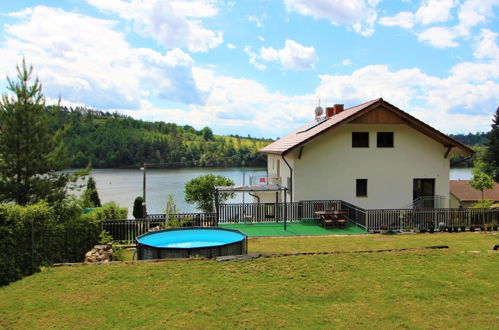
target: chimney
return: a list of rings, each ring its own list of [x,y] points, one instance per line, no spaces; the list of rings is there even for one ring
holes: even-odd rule
[[[326,107],[326,117],[328,117],[328,118],[333,116],[334,114],[334,108],[332,107]]]
[[[344,105],[342,104],[335,104],[333,110],[333,114],[335,115],[341,113],[344,109]]]

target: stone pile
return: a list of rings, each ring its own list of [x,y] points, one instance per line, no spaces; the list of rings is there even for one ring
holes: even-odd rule
[[[84,263],[107,263],[112,260],[113,251],[112,247],[112,243],[108,243],[107,245],[95,245],[93,249],[87,252],[85,256]]]

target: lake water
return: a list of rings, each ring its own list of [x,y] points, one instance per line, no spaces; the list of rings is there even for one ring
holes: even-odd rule
[[[184,185],[190,180],[201,175],[210,174],[221,175],[230,178],[238,185],[243,185],[243,174],[244,172],[246,185],[248,182],[248,176],[257,175],[265,176],[267,171],[263,168],[185,168],[181,169],[147,169],[147,205],[148,213],[161,213],[164,211],[167,198],[169,194],[174,195],[177,206],[182,212],[198,212],[193,205],[187,204],[184,200]],[[95,169],[90,172],[96,182],[99,195],[102,203],[113,201],[124,207],[128,208],[130,218],[132,213],[134,200],[138,196],[142,196],[143,184],[143,171],[136,169]],[[450,176],[452,180],[462,179],[463,180],[468,180],[472,178],[471,169],[451,169]],[[228,202],[243,202],[243,194],[236,194],[236,197]],[[249,202],[253,198],[245,194],[245,200]]]
[[[146,179],[147,185],[146,195],[147,201],[147,209],[148,213],[163,213],[169,193],[174,195],[177,207],[183,212],[198,212],[193,205],[189,204],[184,201],[184,186],[190,180],[199,176],[208,174],[221,175],[231,179],[238,185],[243,185],[243,174],[245,177],[245,183],[248,184],[250,176],[258,175],[266,176],[266,170],[263,168],[184,168],[180,169],[147,169]],[[132,217],[133,203],[137,196],[142,196],[143,192],[143,171],[139,169],[92,169],[91,176],[95,179],[98,192],[102,203],[113,201],[117,202],[120,206],[129,208],[129,217]],[[236,197],[229,202],[242,202],[243,198],[242,194],[236,194]],[[245,201],[252,200],[252,197],[245,194]]]

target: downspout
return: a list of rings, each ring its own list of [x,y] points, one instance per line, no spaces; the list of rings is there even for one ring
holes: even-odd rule
[[[291,189],[289,189],[290,197],[290,202],[293,202],[293,183],[293,170],[287,161],[284,157],[284,154],[281,154],[281,157],[288,167],[290,171],[290,177]],[[286,191],[285,192],[286,194]]]
[[[248,192],[249,195],[253,197],[257,198],[258,203],[257,201],[257,203],[260,204],[260,197],[257,195],[255,195],[250,192]]]

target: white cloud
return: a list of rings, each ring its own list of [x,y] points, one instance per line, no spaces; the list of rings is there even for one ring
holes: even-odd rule
[[[496,40],[499,35],[499,33],[497,33],[487,29],[482,29],[480,35],[480,39],[477,45],[473,54],[478,59],[490,58],[494,59],[499,60],[499,47],[496,42]]]
[[[264,13],[264,14],[260,16],[256,16],[248,15],[247,18],[249,22],[254,23],[256,27],[260,27],[258,28],[264,27],[263,21],[266,19],[267,19],[267,14]]]
[[[349,66],[353,63],[352,62],[351,60],[347,58],[348,59],[345,59],[340,63],[344,66]]]
[[[426,25],[434,23],[439,23],[446,22],[452,18],[451,9],[455,7],[459,2],[455,0],[424,0],[422,4],[418,10],[415,15],[416,18],[421,24]]]
[[[244,47],[244,51],[249,57],[249,63],[255,67],[258,70],[262,71],[266,69],[266,66],[263,64],[258,62],[258,57],[259,59],[259,55],[252,51],[250,46],[246,46]]]
[[[264,42],[265,41],[264,37],[260,36],[257,36],[260,41]]]
[[[381,17],[379,21],[380,25],[391,26],[399,26],[403,28],[411,28],[414,26],[415,16],[413,13],[409,12],[399,12],[399,13],[391,17]]]
[[[215,16],[218,11],[211,2],[199,0],[190,2],[184,1],[138,0],[125,1],[121,0],[110,0],[106,1],[96,0],[87,0],[88,3],[103,11],[110,11],[116,13],[121,17],[133,23],[133,27],[134,31],[143,35],[152,37],[157,43],[162,45],[168,49],[177,48],[187,48],[193,52],[206,52],[210,49],[219,46],[223,41],[223,33],[204,28],[200,19]]]
[[[454,31],[450,28],[442,27],[431,27],[418,34],[418,40],[424,42],[429,43],[432,47],[443,49],[443,48],[456,47],[460,44],[453,40],[458,37]]]
[[[231,43],[228,43],[227,46],[227,48],[232,49],[238,48],[233,44]]]
[[[497,95],[499,95],[499,84],[491,80],[499,78],[499,67],[494,63],[478,63],[466,62],[455,66],[451,69],[448,76],[443,78],[428,75],[416,68],[392,71],[385,65],[370,65],[355,71],[350,75],[320,75],[321,82],[316,91],[316,95],[327,95],[327,101],[333,103],[341,99],[348,105],[356,105],[371,99],[382,97],[387,101],[405,110],[434,127],[447,133],[454,132],[482,131],[488,129],[484,123],[488,123],[493,112],[497,106]]]
[[[350,26],[358,33],[365,36],[371,36],[374,32],[373,26],[377,18],[377,14],[375,8],[379,1],[368,1],[367,3],[363,0],[351,0],[347,1],[339,0],[284,0],[288,12],[295,12],[306,16],[310,16],[316,19],[327,19],[331,24],[338,25],[346,25]]]
[[[260,49],[260,53],[255,59],[257,58],[264,61],[278,61],[285,70],[295,70],[300,71],[313,69],[318,60],[314,47],[305,47],[292,40],[286,40],[284,49],[275,49],[271,47],[263,47]]]
[[[102,109],[117,108],[137,108],[140,104],[140,97],[151,94],[161,98],[188,103],[202,103],[203,96],[197,88],[192,73],[193,61],[191,57],[179,49],[174,49],[163,55],[150,49],[130,47],[124,35],[113,30],[115,22],[86,16],[61,10],[38,6],[27,12],[18,23],[5,26],[6,39],[0,51],[1,62],[0,67],[12,77],[15,65],[24,55],[29,63],[33,63],[35,73],[43,83],[44,91],[48,97],[56,98],[60,95],[65,100],[72,102],[84,102],[88,105]]]
[[[480,24],[487,22],[488,19],[494,17],[494,7],[499,6],[499,0],[465,0],[459,9],[459,14],[458,14],[460,22],[456,27],[457,31],[462,35],[466,36],[469,35],[471,28]]]

